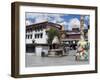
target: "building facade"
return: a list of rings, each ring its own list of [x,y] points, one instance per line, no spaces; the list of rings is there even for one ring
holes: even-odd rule
[[[49,22],[45,21],[47,22],[44,22],[36,24],[26,26],[26,53],[34,53],[39,56],[41,55],[42,50],[48,50],[49,46],[48,48],[48,35],[47,34],[49,33],[47,33],[50,28],[52,27],[57,29],[60,30],[62,29],[62,26],[61,25]]]
[[[61,36],[61,42],[63,42],[63,43],[68,45],[70,48],[75,48],[76,45],[77,47],[77,43],[80,39],[80,34],[81,36],[80,31],[80,29],[78,28],[72,28],[72,29],[71,31],[67,30],[64,30],[64,27],[60,25],[55,23],[49,22],[46,21],[46,22],[39,23],[31,25],[26,26],[26,53],[34,53],[36,55],[41,56],[41,53],[44,49],[45,51],[49,49],[48,42],[48,30],[52,27],[58,29],[59,32],[60,30]],[[84,34],[86,41],[87,39],[88,35],[87,37],[86,35],[88,32],[88,30],[84,30],[85,34],[85,35]]]

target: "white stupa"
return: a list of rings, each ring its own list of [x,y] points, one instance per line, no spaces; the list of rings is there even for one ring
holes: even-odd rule
[[[55,36],[52,42],[52,44],[60,44],[60,42],[57,36]]]

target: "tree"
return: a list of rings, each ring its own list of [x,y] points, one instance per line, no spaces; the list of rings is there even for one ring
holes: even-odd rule
[[[60,34],[59,30],[55,29],[57,28],[51,27],[48,31],[48,43],[51,44],[52,44],[52,41],[56,35],[57,36],[59,40],[60,38]]]

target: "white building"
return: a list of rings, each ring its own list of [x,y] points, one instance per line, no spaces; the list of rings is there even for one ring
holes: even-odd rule
[[[26,26],[26,53],[30,53],[34,54],[38,56],[41,56],[41,53],[44,49],[45,51],[49,49],[48,43],[47,39],[48,41],[47,31],[50,27],[54,27],[58,29],[62,29],[62,26],[61,25],[49,22],[46,21],[46,22],[39,23],[31,25]]]

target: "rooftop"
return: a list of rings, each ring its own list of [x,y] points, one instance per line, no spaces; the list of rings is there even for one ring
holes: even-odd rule
[[[40,27],[38,26],[42,27],[39,25],[47,25],[59,28],[62,28],[62,26],[56,23],[51,23],[53,22],[44,21],[46,22],[37,23],[26,26],[26,30],[27,29],[33,28],[32,29],[35,27]]]

